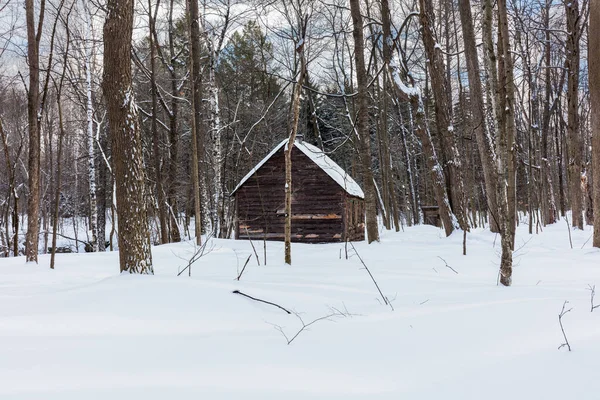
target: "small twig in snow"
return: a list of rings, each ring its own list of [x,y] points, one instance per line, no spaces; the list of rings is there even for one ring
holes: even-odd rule
[[[589,236],[589,237],[581,247],[582,250],[584,247],[589,241],[593,236],[593,232],[592,235]]]
[[[591,304],[591,310],[589,311],[593,312],[594,310],[595,309],[600,307],[600,303],[599,305],[594,305],[595,289],[595,285],[591,286],[592,285],[588,285],[588,290],[590,290],[591,294],[590,302]]]
[[[286,340],[289,346],[303,331],[307,330],[312,325],[320,321],[326,320],[333,321],[333,318],[339,318],[351,316],[352,315],[346,312],[342,312],[337,309],[331,309],[332,311],[330,314],[317,318],[307,323],[305,322],[299,313],[295,312],[294,311],[294,315],[298,318],[302,325],[302,327],[292,335],[290,336],[287,335],[281,326],[274,325],[275,329],[279,331],[283,335]]]
[[[187,266],[176,275],[179,276],[188,269],[190,278],[191,276],[191,266],[202,257],[206,254],[213,250],[214,246],[215,245],[211,244],[211,248],[206,252],[206,247],[212,237],[212,233],[206,236],[206,240],[198,247],[194,242],[194,252],[188,262]]]
[[[459,273],[455,270],[455,269],[448,265],[448,264],[445,259],[441,258],[443,257],[438,256],[438,258],[439,258],[444,262],[446,267],[450,269],[457,274]]]
[[[349,242],[355,253],[358,257],[362,264],[365,268],[370,276],[386,305],[389,305],[392,310],[394,310],[393,306],[389,302],[387,298],[382,292],[378,284],[369,269],[364,261],[356,249],[352,242]]]
[[[565,218],[566,222],[568,228],[569,238],[571,249],[573,249],[573,245],[572,241],[571,232],[569,221],[567,216],[565,214]]]
[[[563,327],[562,320],[563,316],[572,311],[572,308],[565,310],[566,305],[570,302],[566,301],[563,304],[562,309],[558,317],[560,326],[565,342],[558,347],[559,351],[562,347],[567,347],[569,352],[571,351],[571,347],[569,343]]]
[[[260,266],[259,256],[258,255],[254,245],[252,241],[248,232],[248,230],[246,227],[246,234],[250,242],[252,248],[254,252],[257,262],[258,266]]]
[[[528,239],[528,240],[523,242],[521,246],[513,251],[513,256],[526,246],[533,238],[533,236]]]
[[[241,271],[237,277],[237,281],[239,281],[249,261],[251,257],[251,254],[250,254],[247,259]]]

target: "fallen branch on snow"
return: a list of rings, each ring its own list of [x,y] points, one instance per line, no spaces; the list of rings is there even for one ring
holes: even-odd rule
[[[448,262],[447,264],[446,260],[439,256],[436,256],[444,262],[446,267],[450,269],[457,274],[459,274],[455,269],[448,265]]]
[[[288,314],[291,314],[291,312],[285,308],[275,303],[264,300],[251,296],[239,291],[240,290],[235,290],[231,292],[234,294],[238,294],[250,299],[267,304],[274,306],[284,311]]]

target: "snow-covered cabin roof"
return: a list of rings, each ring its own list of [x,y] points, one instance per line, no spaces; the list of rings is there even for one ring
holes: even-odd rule
[[[318,148],[306,142],[297,140],[294,145],[316,164],[351,196],[359,197],[364,199],[364,193],[360,187],[350,175],[322,151]],[[242,179],[232,192],[232,195],[277,152],[288,143],[289,138],[282,141],[262,160],[251,170]]]

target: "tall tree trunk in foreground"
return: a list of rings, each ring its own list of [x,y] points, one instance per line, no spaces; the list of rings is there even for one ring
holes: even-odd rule
[[[195,232],[197,245],[201,245],[202,225],[202,218],[199,170],[199,155],[203,154],[199,144],[199,134],[202,122],[201,114],[202,116],[201,67],[200,42],[201,38],[198,4],[196,0],[187,0],[189,24],[191,46],[190,44],[190,78],[192,94],[192,107],[191,130],[192,152],[192,186],[194,201]]]
[[[501,138],[502,148],[499,158],[504,160],[504,166],[507,172],[506,184],[506,214],[499,217],[505,219],[501,223],[503,227],[501,240],[502,250],[500,273],[500,283],[505,286],[510,286],[512,282],[512,252],[514,246],[516,223],[516,163],[515,156],[516,152],[515,99],[515,92],[512,54],[510,50],[510,41],[506,0],[498,0],[499,41],[502,49],[502,54],[505,82],[504,92],[506,93],[503,109],[497,112],[502,113],[504,130],[499,133],[505,137]],[[499,168],[499,172],[503,172],[504,168]],[[498,197],[505,196],[502,192]]]
[[[41,37],[44,15],[45,1],[42,0],[38,21],[37,31],[36,32],[34,12],[34,0],[25,0],[27,32],[27,54],[29,69],[28,108],[29,157],[28,166],[28,178],[29,193],[27,211],[27,228],[25,248],[27,262],[38,262],[38,248],[40,201],[40,131],[38,127],[40,116],[39,86],[40,82],[39,53],[39,45]]]
[[[141,133],[139,125],[137,108],[134,99],[132,86],[131,57],[134,0],[108,0],[106,21],[104,27],[104,65],[103,88],[106,101],[114,162],[114,168],[116,188],[120,269],[131,273],[153,274],[149,227],[146,210],[145,183],[145,172],[143,163]]]
[[[304,79],[307,67],[304,52],[306,27],[307,19],[302,24],[302,36],[296,46],[296,52],[298,53],[300,61],[300,70],[297,77],[292,99],[292,106],[291,110],[292,114],[291,129],[288,142],[285,151],[285,220],[284,231],[285,251],[284,260],[286,264],[291,265],[291,236],[292,214],[291,206],[292,200],[292,162],[291,158],[297,132],[300,112],[300,101]]]
[[[356,102],[357,108],[356,130],[359,137],[360,147],[360,152],[365,202],[367,237],[369,243],[379,240],[379,234],[377,220],[377,202],[376,191],[371,164],[372,160],[371,153],[368,106],[368,88],[367,73],[364,58],[364,45],[363,22],[361,13],[359,0],[350,0],[350,6],[353,23],[354,55],[356,68],[357,90]]]
[[[600,247],[600,218],[598,218],[598,213],[600,209],[600,3],[597,1],[590,1],[588,56],[589,79],[591,106],[592,151],[593,189],[593,199],[596,216],[596,220],[594,226],[593,247]]]
[[[568,137],[568,171],[572,216],[572,226],[579,229],[583,229],[583,194],[581,188],[581,177],[583,169],[583,141],[580,136],[579,127],[579,89],[580,49],[581,25],[578,0],[564,0],[566,9],[567,27],[568,34],[566,40],[566,65],[568,73],[567,94],[567,104],[568,121],[567,125]]]

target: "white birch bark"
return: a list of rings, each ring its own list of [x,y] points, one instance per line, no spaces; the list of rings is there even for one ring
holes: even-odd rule
[[[87,0],[82,0],[84,17],[85,20],[83,49],[85,70],[86,74],[86,93],[87,101],[86,106],[87,132],[88,165],[90,221],[91,240],[92,252],[98,252],[98,218],[96,193],[97,189],[96,184],[96,169],[94,159],[94,145],[93,110],[92,88],[91,67],[92,50],[91,31],[91,23]]]

